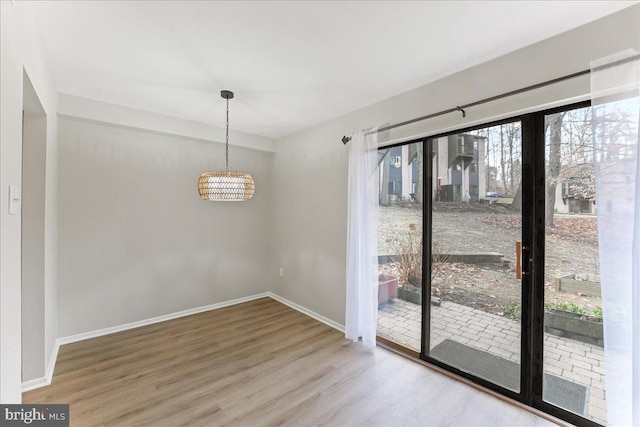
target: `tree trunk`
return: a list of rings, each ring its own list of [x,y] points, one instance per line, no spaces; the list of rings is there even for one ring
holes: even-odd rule
[[[545,225],[548,227],[554,227],[554,217],[556,193],[556,189],[561,167],[561,141],[562,121],[563,115],[560,113],[547,116],[549,126],[549,157],[546,175],[546,189],[545,212]]]
[[[500,168],[502,183],[502,191],[503,195],[508,192],[507,184],[506,171],[505,149],[504,138],[504,126],[500,124],[500,163],[501,167]]]
[[[515,173],[514,151],[515,135],[514,136],[515,131],[515,127],[513,123],[510,123],[508,129],[509,129],[508,138],[509,156],[509,160],[510,190],[509,195],[514,195],[516,190]]]
[[[512,208],[517,211],[522,211],[522,183],[520,180],[520,183],[517,188],[512,204]]]
[[[419,204],[423,204],[424,198],[423,183],[424,179],[423,174],[424,170],[423,163],[423,152],[424,148],[422,143],[417,144],[417,155],[414,161],[418,161],[417,173],[416,190],[415,194],[416,200]],[[431,159],[431,156],[427,156],[428,159]]]

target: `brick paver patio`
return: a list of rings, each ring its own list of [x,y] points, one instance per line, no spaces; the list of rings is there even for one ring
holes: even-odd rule
[[[441,306],[432,306],[431,329],[431,348],[448,339],[518,362],[520,361],[520,324],[507,318],[450,302],[443,302]],[[545,333],[544,364],[544,371],[585,386],[588,390],[588,415],[595,421],[601,424],[606,424],[604,351],[601,347],[551,335]],[[379,307],[378,314],[378,334],[413,349],[420,350],[420,330],[421,306],[399,299],[395,299]]]

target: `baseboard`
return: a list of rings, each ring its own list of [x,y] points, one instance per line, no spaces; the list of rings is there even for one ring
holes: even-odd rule
[[[41,377],[29,380],[22,383],[22,387],[21,389],[23,393],[32,390],[40,388],[45,386],[50,385],[51,381],[47,376],[42,376],[44,377]]]
[[[149,325],[165,321],[200,313],[230,306],[262,298],[269,297],[269,293],[263,293],[199,307],[142,320],[121,325],[59,338],[61,345],[85,340]]]
[[[271,292],[267,292],[267,295],[273,299],[298,311],[323,323],[339,331],[345,333],[345,326],[302,306],[286,299],[278,295]]]

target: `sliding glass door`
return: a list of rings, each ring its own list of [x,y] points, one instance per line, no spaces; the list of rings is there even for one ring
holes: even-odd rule
[[[600,266],[598,246],[598,214],[595,189],[595,156],[590,106],[581,108],[559,111],[544,115],[545,178],[544,183],[545,208],[544,217],[544,294],[543,401],[601,424],[606,424],[605,364],[602,300],[600,288]],[[618,152],[606,154],[618,156]]]
[[[590,108],[587,102],[569,107],[524,115],[513,119],[382,148],[379,152],[380,201],[378,334],[383,342],[519,401],[578,425],[606,424],[602,306],[599,290],[599,271],[593,142],[590,130]]]
[[[428,357],[516,393],[520,391],[522,281],[519,257],[523,239],[522,232],[522,128],[519,120],[480,129],[430,139],[431,155],[431,223],[430,304]]]
[[[422,318],[423,257],[422,249],[424,204],[423,140],[413,143],[379,150],[379,191],[380,197],[378,243],[379,276],[378,299],[378,335],[390,342],[406,348],[417,355],[421,350]]]

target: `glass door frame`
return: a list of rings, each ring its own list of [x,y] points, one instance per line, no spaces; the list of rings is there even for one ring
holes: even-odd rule
[[[383,343],[419,358],[426,362],[471,381],[495,392],[573,424],[596,427],[601,425],[543,400],[544,298],[545,219],[545,115],[591,106],[590,100],[557,107],[547,109],[419,138],[383,147],[387,148],[421,142],[423,146],[423,193],[424,197],[423,212],[423,273],[421,350],[419,355],[414,351],[383,339]],[[431,157],[433,139],[499,125],[520,121],[522,136],[522,256],[521,325],[520,392],[515,392],[442,362],[429,356],[431,317],[431,270],[433,161]]]
[[[545,127],[545,117],[549,115],[591,106],[592,101],[588,100],[532,113],[533,119],[532,140],[534,144],[534,171],[534,206],[533,213],[535,222],[532,255],[534,285],[531,296],[533,304],[530,320],[532,327],[532,364],[531,381],[532,388],[531,403],[525,401],[528,405],[575,425],[596,427],[601,425],[591,420],[547,402],[543,400],[544,335],[545,271],[545,207],[546,203],[545,190],[545,174],[546,170],[545,157],[545,146],[546,142]]]
[[[425,147],[423,151],[424,189],[425,199],[423,211],[423,258],[422,329],[422,337],[420,359],[453,373],[514,400],[530,405],[532,393],[530,378],[531,374],[531,346],[532,346],[529,317],[532,286],[532,263],[525,263],[525,253],[528,258],[532,246],[533,226],[533,163],[534,154],[532,150],[534,144],[525,144],[525,135],[533,135],[532,115],[522,115],[438,134],[425,138]],[[521,322],[520,375],[520,392],[516,392],[430,357],[431,302],[432,215],[433,209],[432,198],[433,163],[429,155],[433,152],[432,143],[434,139],[514,122],[520,122],[522,131],[522,210],[521,214],[522,225],[523,268],[521,298],[522,316]]]

